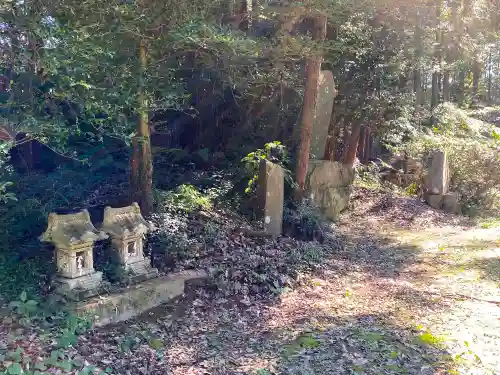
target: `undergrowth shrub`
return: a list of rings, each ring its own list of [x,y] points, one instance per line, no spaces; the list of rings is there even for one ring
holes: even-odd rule
[[[162,208],[167,209],[170,211],[191,212],[197,211],[201,209],[208,210],[212,207],[212,201],[210,196],[199,191],[194,185],[184,184],[177,187],[177,189],[170,191],[163,191],[157,190],[155,193],[156,197],[155,198],[156,202],[160,209]]]
[[[323,241],[324,236],[324,232],[322,225],[324,218],[320,211],[308,201],[304,200],[299,203],[297,203],[289,199],[284,206],[283,221],[284,233],[291,237],[308,241],[313,240]]]

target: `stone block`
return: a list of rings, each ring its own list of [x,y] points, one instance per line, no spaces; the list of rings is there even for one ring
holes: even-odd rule
[[[321,160],[315,160],[310,162],[306,181],[306,187],[308,195],[314,205],[317,206],[327,219],[332,220],[337,220],[340,214],[348,205],[351,188],[354,178],[354,170],[340,163]]]
[[[258,190],[259,210],[264,222],[264,231],[269,234],[276,236],[279,236],[282,232],[284,201],[284,171],[282,167],[266,160],[262,160],[260,164],[258,186]]]
[[[440,195],[446,194],[449,189],[450,180],[449,169],[447,160],[447,156],[445,152],[437,150],[432,152],[429,158],[430,159],[430,163],[427,174],[424,179],[424,183],[425,189],[429,194]]]
[[[457,214],[461,213],[461,208],[459,200],[458,194],[454,193],[448,193],[443,196],[442,204],[443,206],[443,210],[446,212],[450,213]]]
[[[425,200],[430,207],[437,209],[442,209],[443,205],[443,195],[439,194],[433,194],[427,193],[425,196]]]
[[[133,263],[127,265],[125,269],[125,273],[121,281],[128,285],[137,283],[141,282],[157,277],[159,273],[158,269],[151,267],[149,259],[144,259],[144,260]]]
[[[207,279],[208,275],[205,271],[184,271],[178,273],[149,280],[132,286],[119,292],[108,295],[96,297],[83,302],[78,303],[72,307],[73,312],[79,315],[89,315],[95,317],[95,326],[103,326],[107,324],[115,323],[133,318],[151,309],[167,302],[183,294],[187,282],[203,281]]]

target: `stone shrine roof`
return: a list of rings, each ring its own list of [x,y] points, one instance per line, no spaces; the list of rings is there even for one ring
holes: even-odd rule
[[[116,208],[106,207],[104,211],[104,217],[101,229],[109,234],[113,237],[123,238],[133,236],[143,235],[149,231],[150,226],[141,214],[140,209],[137,203],[133,203],[132,205],[126,207]]]
[[[57,247],[66,248],[76,245],[92,242],[108,238],[108,237],[103,231],[98,231],[91,222],[89,213],[87,210],[83,210],[78,213],[72,214],[61,215],[54,213],[50,213],[48,220],[48,226],[46,231],[39,237],[42,242],[50,242],[57,246]]]

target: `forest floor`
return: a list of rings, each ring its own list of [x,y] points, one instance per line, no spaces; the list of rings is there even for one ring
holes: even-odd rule
[[[288,287],[276,286],[274,299],[257,293],[223,293],[215,287],[190,287],[182,298],[126,323],[94,329],[82,334],[75,345],[65,350],[65,355],[99,367],[109,373],[126,375],[271,374],[321,375],[344,374],[500,374],[500,227],[472,225],[459,217],[442,214],[426,207],[416,199],[377,195],[364,191],[354,197],[352,209],[334,229],[344,244],[321,253],[321,265],[308,272],[299,273],[299,281]],[[33,329],[24,328],[18,334],[30,339],[31,346],[45,347]],[[269,253],[280,242],[272,241],[266,245],[256,247]],[[252,247],[239,238],[245,252],[252,253]],[[279,254],[273,254],[266,262],[280,259]],[[8,333],[10,324],[3,323],[3,332]],[[241,264],[242,269],[253,264]]]

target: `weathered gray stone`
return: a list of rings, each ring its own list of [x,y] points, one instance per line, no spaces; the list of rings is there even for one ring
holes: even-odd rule
[[[331,71],[321,71],[319,79],[319,83],[318,92],[315,115],[314,115],[310,153],[311,159],[322,159],[324,154],[332,110],[333,106],[334,98],[336,95],[333,75]]]
[[[130,319],[155,307],[167,302],[180,295],[184,292],[186,282],[202,281],[209,277],[205,271],[184,271],[178,273],[149,280],[144,282],[130,287],[118,293],[93,298],[84,302],[77,303],[72,309],[77,315],[89,315],[97,318],[94,323],[97,327]]]
[[[460,206],[458,194],[454,193],[449,193],[444,195],[442,200],[443,210],[446,212],[455,214],[459,214],[461,211],[461,206]]]
[[[144,258],[143,243],[143,238],[149,229],[149,225],[142,216],[139,206],[136,202],[131,205],[126,207],[116,208],[106,207],[104,213],[104,217],[102,229],[108,233],[112,239],[112,245],[118,255],[119,260],[125,271],[121,280],[129,284],[139,282],[158,276],[158,270],[150,266],[149,260]]]
[[[328,220],[337,220],[340,214],[348,205],[351,188],[354,178],[354,170],[340,163],[321,160],[314,160],[309,163],[308,174],[306,180],[306,187],[309,197],[314,205],[318,207]]]
[[[40,237],[41,242],[49,242],[54,243],[56,263],[59,275],[56,281],[56,292],[67,296],[71,298],[75,295],[93,295],[101,289],[102,276],[102,272],[96,272],[93,266],[93,244],[98,240],[108,238],[105,233],[97,230],[93,225],[87,210],[83,210],[75,214],[59,215],[52,212],[49,216],[47,229]]]
[[[426,193],[425,196],[425,200],[430,207],[437,209],[442,209],[443,205],[443,195],[441,194],[434,194]]]
[[[442,151],[437,150],[432,152],[429,158],[430,166],[429,164],[428,172],[424,179],[426,193],[427,192],[430,194],[440,194],[442,195],[447,193],[449,189],[450,178],[449,174],[449,170],[446,153]]]
[[[272,235],[277,236],[282,233],[283,212],[284,200],[284,172],[282,167],[266,160],[262,160],[260,164],[258,186],[259,206],[259,210],[262,216],[264,223],[264,231]]]
[[[310,149],[310,159],[322,159],[324,155],[333,105],[334,99],[337,93],[335,89],[333,75],[331,71],[321,71],[319,79],[319,83],[317,100],[315,113],[313,121],[312,134]],[[301,126],[295,126],[293,133],[293,137],[296,143],[299,143]]]

